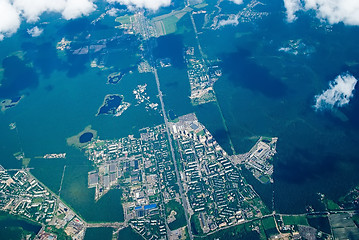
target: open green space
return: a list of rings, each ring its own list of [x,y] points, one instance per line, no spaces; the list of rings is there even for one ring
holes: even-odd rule
[[[131,17],[133,16],[130,16],[126,14],[127,15],[121,16],[116,18],[115,21],[120,23],[123,24],[130,24],[131,22]]]
[[[269,238],[274,235],[278,234],[278,233],[275,222],[274,218],[272,217],[273,216],[269,217],[262,219],[262,225],[264,229],[265,233],[267,237],[268,238]]]
[[[338,210],[340,209],[339,205],[332,200],[330,199],[325,199],[324,202],[326,206],[329,211]]]
[[[200,9],[205,7],[209,5],[206,3],[201,3],[193,6],[193,7],[197,9]]]
[[[191,216],[190,221],[192,229],[192,231],[194,235],[202,235],[203,233],[200,223],[200,221],[198,217],[198,214],[195,214]]]
[[[276,228],[275,221],[274,223],[274,219],[271,215],[271,217],[269,217],[262,219],[262,224],[265,230],[269,229]]]
[[[306,216],[283,216],[283,221],[285,225],[308,225],[308,222]]]
[[[54,226],[49,226],[45,228],[45,231],[50,233],[54,233],[57,237],[57,240],[71,240],[72,238],[65,233],[64,230],[65,229],[59,229]]]
[[[186,225],[185,213],[183,208],[182,205],[175,200],[170,200],[166,205],[166,214],[167,218],[172,212],[172,215],[175,211],[175,216],[174,214],[175,219],[174,221],[168,224],[168,225],[171,230],[173,230],[177,229]]]
[[[217,239],[236,240],[239,239],[243,240],[256,239],[263,239],[263,237],[255,231],[253,231],[253,229],[256,225],[256,223],[251,223],[253,224],[247,223],[249,224],[243,224],[235,226],[225,229],[219,231],[209,235],[204,239],[208,239],[212,240]]]
[[[358,228],[359,226],[359,214],[357,214],[352,217],[352,218],[354,222],[357,226]]]
[[[156,17],[152,19],[152,23],[155,25],[157,32],[160,35],[165,35],[175,33],[177,30],[177,22],[185,15],[189,12],[192,11],[192,8],[187,7],[181,10],[177,11],[176,11]]]

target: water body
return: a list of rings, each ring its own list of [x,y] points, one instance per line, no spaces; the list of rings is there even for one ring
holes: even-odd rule
[[[56,43],[50,42],[46,42],[38,44],[30,41],[31,42],[24,42],[22,45],[22,49],[25,53],[25,57],[28,61],[32,61],[33,63],[40,71],[44,76],[48,79],[55,70],[64,70],[68,67],[65,61],[58,57],[56,47]]]
[[[130,227],[126,227],[128,228],[125,228],[120,231],[119,232],[118,240],[128,239],[139,240],[144,239]]]
[[[23,93],[23,91],[36,87],[38,84],[38,77],[34,69],[28,66],[25,61],[21,60],[18,56],[9,56],[2,60],[2,66],[4,69],[3,78],[1,82],[0,91],[0,98],[4,99],[5,98],[12,98],[17,97]]]
[[[285,96],[287,91],[286,86],[281,80],[277,78],[270,74],[270,70],[261,66],[256,64],[249,51],[245,49],[239,49],[233,53],[221,57],[223,60],[222,69],[227,75],[229,80],[233,80],[233,85],[241,87],[266,96],[270,98],[280,98]]]
[[[106,240],[110,240],[112,239],[112,235],[113,229],[111,228],[88,228],[86,229],[86,233],[84,239],[85,240],[96,240],[101,239]]]
[[[157,41],[157,46],[154,50],[153,54],[156,59],[166,58],[170,58],[171,60],[172,65],[177,68],[184,68],[185,66],[183,55],[184,46],[183,44],[183,40],[181,35],[171,34],[169,35],[163,36],[158,38]]]
[[[110,115],[115,114],[116,110],[121,104],[123,100],[123,96],[115,95],[107,95],[105,98],[104,103],[101,107],[98,113],[98,115],[104,114],[108,114]]]
[[[64,190],[61,194],[61,196],[64,200],[68,204],[87,221],[92,222],[108,222],[123,221],[123,209],[121,203],[121,198],[122,194],[120,190],[116,189],[110,191],[95,203],[94,196],[95,189],[87,189],[87,172],[93,169],[89,166],[83,165],[66,166],[66,174],[62,186]]]
[[[215,85],[215,90],[228,127],[228,131],[221,125],[220,116],[213,103],[195,107],[190,104],[190,89],[182,55],[184,45],[196,46],[188,15],[177,24],[181,34],[160,38],[156,54],[157,58],[171,57],[173,68],[158,69],[167,110],[178,116],[195,111],[199,118],[227,151],[231,152],[228,140],[229,134],[237,153],[248,151],[260,135],[279,137],[278,148],[278,157],[275,163],[274,182],[276,209],[281,212],[303,212],[307,205],[320,206],[316,192],[322,192],[334,200],[359,182],[358,169],[358,138],[359,100],[356,93],[350,104],[341,110],[350,119],[344,123],[330,113],[313,112],[314,96],[327,88],[329,82],[342,72],[349,71],[358,76],[359,51],[357,47],[358,29],[337,25],[329,32],[310,17],[301,17],[291,25],[284,21],[283,6],[268,1],[267,7],[273,14],[255,23],[244,23],[234,27],[225,27],[216,31],[205,31],[199,37],[204,51],[209,59],[221,58],[223,75]],[[54,192],[58,192],[63,168],[67,165],[61,197],[87,221],[121,221],[123,212],[120,202],[121,193],[115,190],[108,193],[98,202],[94,203],[94,189],[87,189],[87,172],[94,169],[81,151],[66,145],[66,138],[76,135],[90,123],[101,139],[112,139],[138,133],[140,128],[162,124],[162,118],[158,112],[146,110],[143,105],[136,106],[136,101],[132,92],[139,84],[147,84],[147,92],[153,102],[158,102],[154,74],[129,73],[116,85],[106,84],[107,76],[118,68],[135,66],[139,59],[137,53],[129,44],[133,37],[129,36],[110,41],[108,45],[109,59],[104,59],[106,66],[115,69],[101,70],[89,66],[90,62],[101,54],[78,55],[61,53],[53,59],[54,51],[50,51],[52,62],[43,63],[44,53],[63,37],[73,41],[73,48],[83,47],[88,39],[94,42],[108,36],[121,36],[122,31],[113,28],[113,19],[104,21],[107,26],[90,24],[92,19],[83,19],[66,22],[61,20],[53,21],[49,15],[51,24],[44,25],[44,34],[35,40],[27,36],[25,45],[23,34],[17,33],[11,38],[0,42],[0,55],[5,77],[1,80],[0,97],[16,97],[25,91],[26,96],[17,106],[6,111],[0,118],[0,164],[8,168],[19,168],[22,164],[12,156],[22,148],[26,156],[32,158],[29,166],[35,168],[32,172]],[[104,115],[95,117],[98,108],[108,93],[121,93],[131,105],[119,118]],[[315,51],[310,55],[293,55],[277,50],[293,40],[302,39],[306,45],[314,47]],[[52,152],[67,152],[66,160],[48,160],[34,158]],[[25,51],[24,59],[11,54],[19,50]],[[16,121],[19,135],[7,126]]]
[[[111,139],[123,137],[133,134],[138,134],[139,129],[149,126],[154,126],[162,123],[163,119],[158,111],[151,110],[147,111],[144,104],[136,106],[136,100],[132,91],[139,85],[147,84],[147,94],[153,102],[158,103],[155,80],[152,74],[129,73],[116,85],[106,84],[108,75],[117,69],[102,70],[95,68],[90,68],[90,61],[95,56],[91,55],[83,56],[73,55],[72,53],[58,52],[58,58],[48,58],[49,63],[42,63],[43,54],[36,54],[51,48],[64,37],[70,40],[74,40],[74,47],[81,46],[86,36],[90,33],[99,32],[97,40],[117,32],[122,33],[114,29],[114,17],[110,23],[109,28],[88,26],[88,21],[70,22],[59,20],[54,21],[49,15],[50,24],[44,25],[44,31],[43,35],[35,39],[16,33],[10,40],[6,39],[0,43],[0,56],[1,62],[11,61],[18,63],[18,68],[13,64],[4,70],[14,75],[26,75],[32,71],[37,73],[37,81],[29,81],[33,78],[15,78],[1,79],[2,84],[13,82],[11,94],[7,90],[2,92],[1,98],[9,95],[15,95],[26,91],[27,94],[16,107],[12,108],[1,114],[0,121],[0,164],[7,168],[21,168],[21,161],[17,161],[12,155],[23,149],[25,156],[31,158],[29,167],[33,167],[32,173],[55,193],[59,191],[64,165],[66,168],[61,195],[64,201],[87,221],[93,222],[106,221],[123,221],[123,210],[121,204],[121,193],[118,189],[111,191],[97,202],[94,201],[94,189],[87,189],[87,173],[93,169],[92,164],[79,149],[67,146],[66,139],[79,133],[87,126],[91,125],[101,139]],[[120,117],[115,118],[107,115],[95,116],[103,101],[104,96],[113,93],[121,93],[131,105]],[[119,66],[137,65],[137,51],[127,51],[126,59],[122,56],[110,62]],[[37,158],[49,153],[57,153],[67,152],[66,159],[47,159]],[[17,57],[7,56],[19,50],[24,51],[24,60]],[[16,122],[18,133],[14,130],[10,130],[9,126],[11,122]],[[122,44],[119,39],[113,48]],[[63,28],[64,22],[70,26]],[[49,40],[54,41],[49,45]]]
[[[230,135],[237,153],[247,152],[261,135],[279,137],[278,150],[278,157],[275,163],[275,207],[278,212],[304,212],[306,206],[310,205],[319,210],[325,207],[318,201],[317,192],[322,192],[335,199],[359,182],[356,172],[358,168],[353,151],[355,145],[351,126],[339,121],[329,114],[313,112],[314,96],[327,88],[329,81],[346,69],[343,65],[347,58],[354,62],[357,55],[349,54],[345,56],[333,47],[337,44],[334,36],[339,36],[342,31],[355,36],[356,32],[349,33],[341,27],[329,39],[322,48],[317,39],[323,39],[327,33],[323,29],[309,30],[310,34],[306,33],[307,29],[319,23],[307,18],[290,25],[284,22],[284,15],[280,12],[260,22],[259,27],[248,24],[242,24],[237,27],[227,27],[216,31],[204,32],[200,37],[203,49],[211,60],[219,57],[222,61],[223,76],[215,85],[218,101],[224,115],[229,131],[222,126],[218,112],[214,107],[208,104],[193,108],[189,102],[189,86],[183,70],[174,67],[159,71],[166,107],[178,115],[194,111],[227,152],[231,152],[227,136]],[[277,50],[290,40],[304,37],[306,45],[315,47],[315,51],[309,55],[290,55]],[[341,59],[330,62],[332,69],[324,71],[322,59],[328,59],[325,47],[337,52]],[[262,194],[268,205],[271,201],[272,191],[264,188]],[[349,115],[353,111],[347,112],[353,105],[343,110]],[[354,48],[354,42],[351,42],[349,49]]]
[[[310,205],[319,210],[323,208],[316,193],[320,191],[330,198],[337,199],[359,183],[358,171],[359,167],[356,147],[358,130],[357,122],[358,116],[358,98],[356,94],[350,104],[340,110],[350,119],[345,123],[329,112],[317,112],[313,111],[314,96],[321,93],[335,77],[343,72],[349,71],[358,77],[358,51],[353,40],[359,37],[359,28],[345,26],[341,24],[333,26],[329,31],[317,20],[309,16],[301,16],[295,23],[289,24],[284,21],[283,6],[268,4],[267,8],[273,13],[268,17],[255,23],[245,23],[201,34],[200,39],[203,47],[210,58],[219,57],[222,61],[223,77],[214,85],[236,152],[247,152],[260,135],[279,137],[274,174],[275,206],[278,212],[304,212],[306,206]],[[302,41],[314,51],[309,54],[289,54],[278,50],[293,39]],[[210,117],[201,121],[206,125],[211,125]],[[214,133],[216,139],[218,134]]]
[[[11,215],[7,213],[0,211],[0,239],[9,239],[18,240],[22,239],[24,231],[29,234],[31,234],[34,236],[38,233],[41,228],[41,225],[28,221],[16,216]]]
[[[87,133],[82,134],[79,139],[80,144],[81,143],[85,143],[91,141],[91,140],[93,137],[93,133],[89,132],[85,132]]]

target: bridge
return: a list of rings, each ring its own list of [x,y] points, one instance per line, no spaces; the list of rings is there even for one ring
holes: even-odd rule
[[[23,168],[19,169],[6,169],[6,171],[28,171],[33,169],[35,168]]]
[[[128,225],[128,223],[126,222],[104,222],[100,223],[86,223],[86,227],[89,228],[94,228],[105,227],[109,227],[113,228],[117,230],[120,230],[127,227]]]

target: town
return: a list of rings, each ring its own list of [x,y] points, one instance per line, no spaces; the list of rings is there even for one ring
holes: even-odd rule
[[[191,88],[191,94],[190,98],[193,105],[198,105],[213,101],[216,101],[216,98],[213,87],[214,84],[222,74],[222,73],[218,66],[210,66],[209,68],[203,58],[200,58],[196,56],[194,47],[188,47],[185,51],[184,55],[187,66],[187,73]]]
[[[260,217],[269,212],[257,194],[241,175],[238,169],[231,162],[228,155],[216,141],[207,129],[199,122],[194,114],[189,114],[184,116],[179,117],[177,122],[170,122],[171,130],[180,154],[180,161],[181,177],[190,207],[187,211],[194,215],[193,218],[197,217],[201,228],[198,230],[207,233],[225,226],[243,222],[250,219]]]
[[[124,208],[125,221],[127,221],[146,239],[185,235],[183,212],[188,212],[194,222],[198,223],[198,232],[208,233],[224,227],[245,222],[251,219],[261,217],[269,212],[259,196],[241,175],[236,165],[232,163],[228,155],[215,140],[208,130],[199,122],[195,114],[189,114],[180,117],[169,124],[178,158],[177,162],[181,180],[177,179],[175,173],[175,166],[171,160],[169,144],[164,125],[141,129],[139,139],[133,136],[112,140],[106,140],[94,139],[84,148],[89,159],[95,165],[95,170],[88,173],[88,188],[96,188],[95,200],[97,200],[113,188],[120,188],[123,193],[122,203]],[[177,183],[181,183],[186,197],[187,204],[182,204]],[[258,149],[248,158],[254,158],[253,154],[257,154]]]
[[[244,154],[230,156],[231,161],[236,165],[244,165],[244,167],[251,171],[255,178],[259,181],[265,184],[270,182],[273,183],[273,176],[272,178],[273,170],[273,157],[276,153],[276,145],[278,138],[268,138],[260,137],[256,144],[252,147],[250,151]]]
[[[127,137],[116,140],[103,140],[95,139],[85,147],[87,156],[95,165],[96,170],[89,172],[88,178],[89,180],[88,184],[89,188],[96,187],[95,199],[97,200],[105,194],[112,188],[121,188],[123,193],[122,205],[124,209],[125,221],[129,221],[142,236],[149,239],[155,236],[157,238],[167,234],[165,223],[166,216],[163,210],[163,204],[173,199],[178,199],[178,193],[176,189],[176,178],[173,172],[173,165],[169,158],[168,140],[166,138],[164,125],[160,125],[153,128],[147,128],[140,130],[140,138],[136,138],[132,136]]]
[[[42,227],[40,231],[37,235],[38,239],[56,239],[57,235],[52,232],[56,229],[63,229],[68,236],[72,237],[72,239],[83,239],[86,229],[86,223],[75,213],[67,206],[53,193],[42,184],[26,169],[11,169],[11,171],[15,171],[15,174],[11,174],[0,165],[0,209],[11,214],[23,216],[27,219],[40,223]]]

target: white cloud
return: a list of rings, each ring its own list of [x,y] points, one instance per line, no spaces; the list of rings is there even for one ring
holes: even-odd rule
[[[27,29],[27,33],[33,37],[37,37],[41,35],[43,33],[43,29],[39,28],[36,26],[30,29]]]
[[[243,0],[228,0],[234,3],[239,5],[243,3]]]
[[[107,11],[108,14],[113,17],[117,16],[117,14],[119,10],[115,8],[111,8],[111,9]]]
[[[0,0],[0,41],[6,36],[10,35],[16,32],[20,25],[20,17],[18,11],[15,9],[13,7],[7,0]]]
[[[171,0],[106,0],[110,3],[114,3],[116,2],[125,5],[129,8],[131,9],[134,8],[144,8],[155,11],[159,9],[161,7],[165,7],[170,5],[171,4]]]
[[[335,24],[341,22],[347,25],[359,25],[359,0],[284,0],[284,4],[287,12],[287,20],[290,22],[296,19],[295,13],[301,10],[307,11],[308,10],[314,10],[316,13],[318,18],[326,20],[331,24]]]
[[[239,23],[238,16],[233,14],[234,15],[230,15],[228,19],[223,19],[218,22],[217,28],[218,28],[228,25],[232,25],[237,26]]]
[[[37,22],[42,14],[46,12],[51,12],[60,13],[64,19],[72,19],[77,18],[82,16],[86,16],[96,9],[96,6],[93,2],[93,0],[0,0],[0,40],[2,40],[5,36],[9,36],[17,31],[21,24],[21,20],[25,20],[28,22]]]
[[[64,6],[64,1],[62,0],[57,1],[53,0],[12,0],[13,4],[12,4],[14,8],[21,12],[21,16],[26,19],[26,21],[30,22],[34,22],[38,21],[41,14],[45,12],[49,12],[51,11],[56,12],[60,12],[63,10]]]
[[[329,88],[321,94],[315,96],[315,103],[314,108],[317,110],[327,109],[331,109],[335,107],[341,107],[349,103],[350,100],[353,96],[353,92],[355,88],[356,84],[358,80],[353,76],[348,73],[346,73],[336,77],[333,81],[329,83]]]
[[[296,18],[295,13],[303,8],[302,7],[300,0],[284,0],[284,5],[286,9],[287,13],[287,21],[291,22],[295,20]]]
[[[86,16],[88,15],[96,9],[96,5],[94,5],[92,1],[88,0],[67,0],[64,10],[62,12],[63,17],[68,20],[71,19],[77,18],[82,16]]]
[[[62,14],[65,19],[71,19],[79,17],[85,15],[85,16],[94,11],[96,7],[91,0],[30,0],[13,0],[13,7],[21,11],[22,15],[26,20],[30,22],[34,22],[38,21],[41,14],[45,12],[57,12]]]

